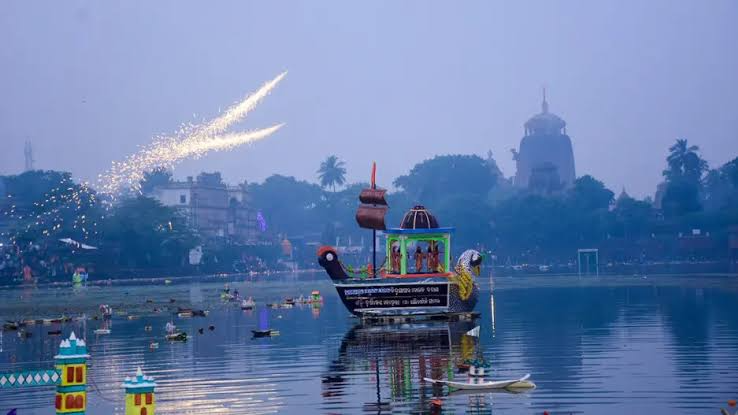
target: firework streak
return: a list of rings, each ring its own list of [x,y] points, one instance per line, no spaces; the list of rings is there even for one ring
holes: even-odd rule
[[[240,133],[223,134],[230,126],[246,117],[280,82],[286,75],[285,71],[265,84],[255,92],[228,109],[221,115],[210,121],[201,125],[185,125],[173,136],[162,136],[154,138],[153,142],[127,158],[122,162],[114,162],[109,171],[99,177],[101,191],[114,196],[126,186],[138,191],[145,172],[158,168],[170,169],[183,160],[190,158],[198,158],[212,151],[224,151],[268,137],[284,125],[279,124],[263,129]]]

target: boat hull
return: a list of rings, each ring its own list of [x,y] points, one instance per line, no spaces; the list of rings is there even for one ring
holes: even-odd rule
[[[355,315],[419,315],[472,312],[476,303],[476,288],[473,297],[459,302],[457,285],[446,278],[391,282],[382,281],[342,282],[333,282],[338,294],[346,308]]]
[[[472,381],[462,382],[424,378],[423,380],[430,383],[444,385],[461,390],[476,390],[499,389],[532,389],[537,386],[532,382],[528,381],[529,375],[527,375],[522,378],[510,380],[492,381],[474,380]]]

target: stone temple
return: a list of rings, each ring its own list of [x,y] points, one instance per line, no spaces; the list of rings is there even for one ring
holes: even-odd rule
[[[570,137],[566,133],[566,123],[563,119],[549,111],[544,89],[543,93],[542,112],[530,118],[525,124],[525,134],[520,143],[519,150],[512,149],[513,158],[516,162],[516,173],[514,179],[514,186],[521,188],[525,188],[546,193],[554,192],[571,186],[576,178],[574,158]]]

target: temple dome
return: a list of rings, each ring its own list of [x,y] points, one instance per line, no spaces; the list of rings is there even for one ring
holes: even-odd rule
[[[550,112],[544,89],[541,113],[534,115],[525,124],[525,132],[520,142],[519,150],[512,149],[513,157],[516,163],[515,186],[521,188],[529,188],[534,173],[538,173],[533,184],[537,186],[547,183],[554,186],[543,186],[547,189],[557,188],[561,190],[570,186],[574,183],[576,176],[573,150],[571,140],[566,131],[566,122],[558,116]],[[555,185],[556,175],[562,186]]]
[[[434,215],[423,206],[421,205],[416,205],[405,214],[402,220],[400,228],[405,229],[424,229],[437,228],[439,227],[438,222]]]
[[[566,126],[566,122],[560,117],[548,111],[548,104],[545,97],[545,89],[542,104],[542,112],[531,117],[525,124],[526,135],[540,133],[544,134],[561,132]]]

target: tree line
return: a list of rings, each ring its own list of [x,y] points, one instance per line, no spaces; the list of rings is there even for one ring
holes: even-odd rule
[[[578,178],[570,187],[547,193],[534,189],[518,189],[500,171],[490,153],[486,159],[476,155],[441,155],[419,163],[392,182],[394,189],[386,196],[390,205],[387,226],[398,226],[404,213],[411,207],[422,203],[435,214],[442,226],[455,226],[454,245],[458,250],[472,247],[494,253],[499,260],[511,263],[555,263],[575,260],[577,248],[599,247],[614,261],[645,260],[696,254],[674,248],[679,236],[691,236],[697,228],[721,249],[703,249],[697,255],[721,258],[728,256],[727,242],[731,226],[738,224],[738,158],[712,169],[699,154],[699,148],[679,139],[668,150],[661,183],[654,199],[637,200],[623,193],[619,196],[589,174]],[[87,260],[100,270],[115,275],[131,270],[182,270],[186,272],[210,272],[231,271],[231,258],[237,258],[245,248],[222,240],[205,240],[177,210],[136,193],[112,201],[86,185],[75,183],[68,172],[32,171],[0,179],[0,275],[16,276],[24,264],[49,275],[63,274],[65,263]],[[268,243],[254,253],[272,264],[281,254],[279,242],[286,238],[295,242],[297,260],[304,266],[315,265],[309,242],[327,244],[344,243],[371,245],[370,233],[357,227],[355,217],[359,191],[368,183],[346,183],[346,164],[332,154],[318,166],[315,183],[277,174],[247,186],[250,203],[264,218],[270,231],[262,236]],[[144,193],[171,180],[171,172],[158,171],[149,173],[141,184]],[[199,270],[188,266],[188,251],[201,244],[205,259]],[[59,242],[60,238],[69,238],[98,248],[92,252]]]
[[[425,205],[436,215],[443,226],[456,226],[455,242],[457,248],[473,247],[494,253],[499,260],[514,263],[550,263],[575,261],[578,248],[600,248],[608,261],[643,261],[663,259],[720,259],[729,257],[728,240],[732,225],[738,225],[738,158],[712,169],[699,154],[699,148],[680,138],[668,149],[662,181],[654,198],[636,199],[623,192],[617,196],[600,181],[589,175],[578,177],[572,186],[552,192],[516,188],[510,179],[503,176],[491,154],[485,159],[476,155],[442,155],[416,164],[407,174],[396,178],[392,183],[396,190],[387,195],[391,209],[387,219],[388,226],[397,226],[406,210],[417,204]],[[252,184],[250,188],[254,203],[265,211],[274,227],[286,235],[320,234],[322,243],[333,244],[337,235],[345,242],[350,235],[354,241],[368,234],[356,226],[354,219],[358,192],[368,184],[356,183],[335,190],[345,182],[345,166],[334,156],[329,156],[318,171],[319,185],[278,175],[272,176],[260,184]],[[701,239],[693,250],[684,240],[697,233]]]

